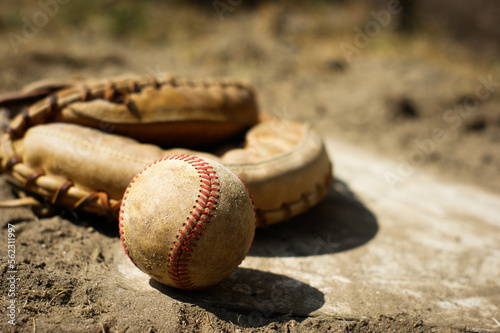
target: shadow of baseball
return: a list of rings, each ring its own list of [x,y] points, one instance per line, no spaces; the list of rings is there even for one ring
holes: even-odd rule
[[[325,301],[324,294],[317,289],[292,278],[277,274],[246,268],[238,268],[225,280],[219,284],[206,290],[191,292],[187,292],[166,286],[152,279],[149,282],[150,286],[167,295],[182,302],[196,305],[212,313],[221,319],[243,327],[256,327],[263,326],[280,318],[307,318],[310,314],[324,305]]]
[[[340,252],[355,248],[368,242],[375,237],[378,231],[378,225],[376,217],[364,206],[341,180],[336,179],[331,189],[322,202],[307,212],[288,221],[257,229],[254,242],[248,256],[273,257],[288,257],[321,255]]]

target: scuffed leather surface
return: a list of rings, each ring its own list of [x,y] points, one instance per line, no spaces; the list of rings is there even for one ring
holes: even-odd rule
[[[153,161],[166,155],[184,153],[212,159],[223,164],[244,181],[253,196],[257,210],[262,213],[260,225],[275,223],[303,212],[319,201],[326,192],[331,180],[331,166],[319,134],[309,124],[292,121],[270,120],[256,125],[247,133],[245,147],[229,150],[219,157],[205,152],[184,149],[175,149],[165,150],[155,145],[140,143],[130,138],[76,125],[56,123],[36,126],[28,130],[25,137],[15,142],[15,150],[30,167],[43,169],[47,174],[72,180],[76,185],[84,190],[105,190],[113,199],[120,200],[127,185],[137,172]]]

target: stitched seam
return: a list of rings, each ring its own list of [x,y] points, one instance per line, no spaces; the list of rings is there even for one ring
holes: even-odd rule
[[[308,209],[314,205],[310,200],[309,196],[317,195],[321,200],[325,195],[328,191],[333,179],[331,171],[325,178],[323,183],[317,183],[315,187],[312,191],[302,193],[299,199],[297,200],[282,203],[281,207],[274,209],[266,209],[268,210],[258,209],[256,210],[258,222],[262,225],[268,225],[267,221],[266,214],[270,214],[278,212],[282,212],[287,217],[284,219],[289,219],[295,216],[291,214],[291,207],[298,204],[302,204]]]
[[[176,286],[183,289],[195,289],[196,287],[192,282],[187,271],[188,262],[196,242],[208,225],[219,200],[219,185],[218,178],[213,168],[209,163],[198,157],[184,154],[166,156],[151,163],[143,169],[132,179],[124,193],[120,208],[119,219],[119,233],[121,242],[126,254],[137,267],[127,249],[125,234],[123,230],[124,210],[130,189],[138,178],[149,168],[159,162],[166,160],[179,160],[188,163],[195,168],[199,175],[200,181],[200,188],[198,197],[182,228],[180,229],[170,255],[168,267],[169,271],[169,276]]]
[[[166,158],[162,158],[156,160],[145,167],[139,172],[133,178],[128,185],[125,191],[121,201],[118,220],[119,220],[118,227],[119,225],[119,232],[121,243],[123,247],[125,252],[135,266],[138,267],[131,256],[129,254],[126,243],[125,234],[122,229],[124,226],[122,222],[124,220],[123,216],[124,214],[124,210],[129,192],[130,189],[139,177],[148,169],[159,162]]]
[[[125,191],[121,202],[118,220],[119,220],[118,227],[119,225],[119,233],[122,246],[125,252],[135,266],[138,267],[130,255],[126,244],[125,233],[122,229],[124,226],[122,222],[124,220],[123,216],[124,214],[124,210],[129,192],[130,189],[138,178],[149,168],[154,164],[155,164],[162,159],[153,162],[145,167],[138,173],[134,177],[130,182],[127,187]]]
[[[184,289],[195,289],[196,287],[189,276],[188,269],[189,259],[194,247],[209,223],[219,200],[219,196],[220,186],[217,175],[210,164],[199,157],[184,154],[168,156],[165,159],[173,160],[180,160],[188,163],[194,167],[199,174],[200,182],[200,192],[193,208],[186,218],[186,221],[180,229],[169,259],[169,275],[174,284],[178,287]]]

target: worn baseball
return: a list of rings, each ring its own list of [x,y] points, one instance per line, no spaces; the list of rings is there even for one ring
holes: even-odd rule
[[[242,262],[249,250],[253,240],[256,223],[255,211],[251,197],[244,183],[228,169],[215,161],[190,155],[172,155],[157,160],[146,167],[133,178],[123,196],[119,218],[120,237],[126,253],[135,265],[152,278],[166,285],[187,290],[203,289],[215,285],[227,277]]]

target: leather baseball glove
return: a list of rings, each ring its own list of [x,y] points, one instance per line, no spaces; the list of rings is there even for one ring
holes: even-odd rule
[[[250,85],[228,80],[189,80],[166,77],[162,79],[127,77],[119,79],[99,81],[75,81],[51,90],[48,96],[23,109],[10,123],[1,139],[0,154],[0,171],[10,174],[13,185],[41,200],[72,209],[117,217],[122,196],[130,180],[146,165],[163,156],[173,154],[192,154],[210,158],[225,165],[245,182],[254,199],[258,218],[258,227],[286,220],[307,210],[321,200],[330,188],[332,178],[331,165],[320,136],[310,124],[287,120],[265,118],[258,114],[254,90]],[[0,104],[25,102],[27,98],[35,98],[29,90],[0,100]],[[38,85],[37,89],[44,89],[43,85]]]

